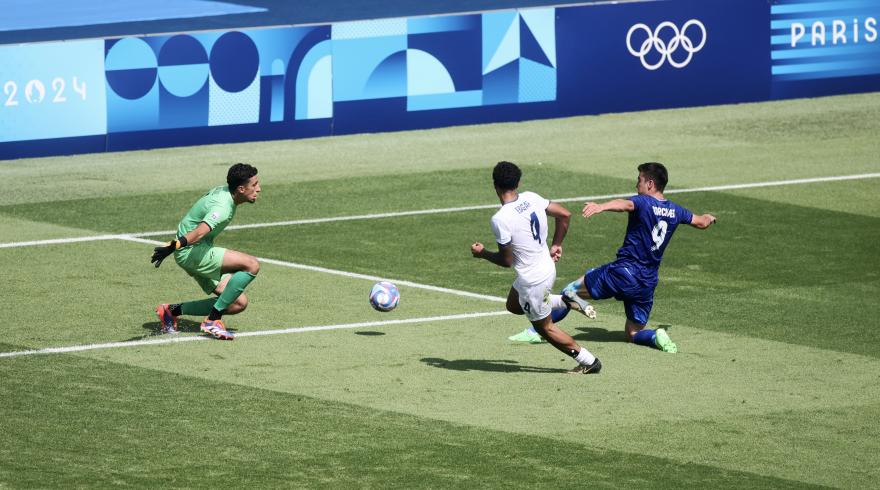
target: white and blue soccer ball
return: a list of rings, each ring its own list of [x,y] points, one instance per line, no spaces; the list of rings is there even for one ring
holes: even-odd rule
[[[383,281],[374,285],[371,290],[369,298],[369,302],[374,309],[379,311],[386,312],[390,311],[397,307],[400,297],[399,289],[391,282]]]

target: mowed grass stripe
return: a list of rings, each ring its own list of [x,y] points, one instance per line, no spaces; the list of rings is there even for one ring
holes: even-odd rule
[[[410,216],[453,213],[498,208],[498,204],[479,205],[426,209],[331,217],[231,225],[226,230],[237,230],[272,227],[306,225],[350,221],[370,220]],[[671,188],[664,192],[668,195],[701,192],[713,192],[833,182],[873,179],[880,177],[880,173],[869,173],[865,174],[846,175],[737,184],[721,185],[679,189]],[[9,248],[27,246],[64,244],[91,239],[102,240],[131,237],[142,238],[157,236],[173,236],[177,230],[162,230],[110,235],[99,235],[88,237],[63,238],[17,242],[0,243],[0,248]],[[630,197],[634,192],[562,198],[551,198],[553,202],[568,203],[577,203]]]
[[[20,350],[35,350],[47,347],[146,340],[153,340],[160,327],[154,311],[156,304],[203,299],[207,297],[189,276],[172,262],[156,269],[149,262],[152,246],[126,241],[79,243],[64,247],[34,247],[7,249],[0,256],[8,282],[5,292],[15,300],[15,307],[0,310],[0,323],[23,326],[5,332],[4,342],[18,346]],[[253,304],[242,315],[226,316],[226,325],[237,333],[300,326],[340,325],[376,321],[391,321],[498,311],[498,299],[491,296],[491,301],[467,292],[459,294],[438,293],[432,285],[421,288],[400,283],[402,302],[393,312],[385,314],[373,310],[366,299],[375,280],[367,278],[330,276],[326,273],[266,263],[246,293]],[[183,332],[198,333],[202,317],[180,317],[178,324]]]
[[[311,398],[306,396],[220,383],[227,370],[216,371],[213,379],[195,378],[167,372],[164,367],[148,369],[69,356],[19,358],[0,364],[0,405],[4,415],[4,442],[0,450],[0,482],[12,487],[128,486],[141,487],[274,487],[337,488],[341,487],[456,488],[564,488],[588,483],[599,488],[816,488],[805,483],[698,464],[590,447],[583,443],[562,442],[557,439],[516,434]],[[44,400],[57,398],[58,392],[65,393],[63,410]]]
[[[620,303],[601,303],[598,323],[569,318],[561,325],[603,358],[602,376],[563,377],[572,360],[548,347],[510,344],[504,338],[526,326],[522,318],[503,316],[406,328],[372,328],[250,339],[246,342],[206,342],[6,359],[0,391],[5,445],[0,446],[0,486],[40,486],[242,486],[557,487],[595,483],[599,487],[807,487],[806,483],[865,489],[877,481],[877,320],[865,310],[879,294],[877,257],[870,249],[879,228],[870,181],[845,182],[744,191],[679,195],[683,205],[719,214],[719,225],[706,233],[681,229],[665,259],[652,320],[669,324],[683,351],[674,357],[622,342]],[[164,150],[5,163],[0,170],[15,187],[3,195],[0,222],[0,235],[19,241],[76,236],[80,227],[107,234],[169,228],[205,189],[222,181],[229,164],[239,159],[257,164],[267,184],[261,205],[242,208],[237,225],[357,214],[494,202],[488,168],[501,157],[524,164],[524,187],[551,196],[615,193],[633,187],[635,165],[648,159],[669,163],[672,183],[683,187],[805,177],[877,171],[878,93],[855,96],[644,113],[382,135]],[[33,347],[106,339],[139,339],[155,331],[154,304],[201,295],[179,268],[148,266],[150,246],[107,242],[5,249],[0,255],[12,304],[1,317],[5,343]],[[469,241],[479,238],[491,244],[487,209],[469,212],[224,233],[222,245],[281,260],[375,276],[391,276],[494,296],[506,293],[513,273],[470,258]],[[371,281],[268,266],[248,291],[252,309],[228,321],[243,332],[256,325],[318,325],[372,319],[365,293]],[[562,282],[614,257],[626,219],[609,214],[572,229],[558,273]],[[499,308],[477,299],[406,288],[397,318],[411,318]],[[400,413],[426,425],[428,433],[398,432]],[[340,404],[353,418],[338,417],[322,403]],[[113,359],[150,369],[140,370],[94,360]],[[198,389],[225,380],[215,396]],[[475,437],[463,440],[455,428],[469,429]],[[493,434],[533,431],[498,440]],[[191,333],[199,324],[187,319],[182,328]],[[206,452],[225,464],[206,465]],[[556,414],[553,424],[534,414]],[[65,202],[36,207],[36,200]]]
[[[580,444],[671,460],[681,463],[700,462],[730,470],[754,472],[818,484],[858,487],[877,474],[876,466],[866,472],[861,463],[877,444],[873,437],[877,427],[860,436],[852,427],[871,427],[878,408],[880,363],[877,359],[675,325],[672,332],[681,349],[675,356],[626,343],[620,333],[620,315],[591,322],[574,317],[559,324],[603,360],[604,368],[599,376],[565,376],[573,361],[547,345],[523,345],[506,341],[504,336],[525,326],[523,318],[500,316],[423,325],[418,328],[384,330],[384,335],[359,335],[345,331],[318,332],[313,335],[256,339],[238,344],[216,342],[178,345],[165,349],[91,351],[88,357],[146,367],[161,366],[181,374],[212,379],[213,373],[226,372],[234,383],[490,429],[553,438],[564,444]],[[792,413],[787,429],[798,435],[791,441],[823,441],[823,446],[798,450],[801,466],[787,463],[794,449],[784,444],[784,430],[767,430],[768,422]],[[540,417],[537,413],[553,413],[555,417]],[[335,355],[341,345],[347,354]]]
[[[651,318],[656,322],[688,325],[873,356],[880,357],[880,320],[872,316],[859,318],[860,304],[872,304],[880,291],[880,259],[872,245],[880,241],[880,218],[768,201],[723,193],[696,193],[681,197],[680,203],[696,211],[716,214],[720,223],[705,232],[682,226],[676,233],[664,259]],[[381,276],[494,296],[504,296],[514,278],[512,272],[472,258],[468,246],[476,240],[492,245],[488,211],[474,211],[452,215],[392,218],[371,222],[330,223],[292,235],[282,229],[244,230],[226,237],[228,246],[283,260],[369,275]],[[607,212],[586,222],[579,218],[570,228],[557,269],[558,288],[583,274],[585,270],[613,260],[625,232],[626,216]],[[833,192],[822,195],[821,199],[857,202],[872,199],[871,194],[853,193],[837,183]],[[615,306],[606,301],[596,303],[600,314]],[[330,243],[336,253],[325,253]]]
[[[485,170],[501,158],[534,168],[540,163],[555,170],[584,172],[631,181],[636,164],[653,159],[670,165],[673,184],[688,188],[706,184],[708,175],[718,184],[741,183],[745,174],[755,181],[828,175],[830,166],[838,173],[877,172],[877,135],[880,131],[880,93],[758,103],[652,111],[403,132],[162,149],[121,153],[93,154],[0,162],[5,180],[17,183],[0,197],[2,205],[77,199],[98,196],[111,200],[117,196],[154,193],[197,194],[225,177],[226,167],[239,160],[257,165],[266,183],[306,187],[317,181],[334,180],[357,183],[348,187],[356,199],[360,190],[395,175],[447,171]],[[160,224],[157,230],[171,225]]]
[[[506,311],[493,312],[471,313],[432,317],[377,321],[352,323],[339,325],[329,325],[294,327],[281,329],[249,331],[237,334],[235,338],[244,338],[258,336],[281,335],[332,330],[350,329],[368,327],[378,327],[459,320],[510,314]],[[21,350],[6,352],[0,352],[0,358],[53,354],[67,354],[94,350],[159,345],[172,344],[185,342],[213,340],[210,336],[183,336],[165,335],[162,339],[144,340],[45,348],[33,350]]]

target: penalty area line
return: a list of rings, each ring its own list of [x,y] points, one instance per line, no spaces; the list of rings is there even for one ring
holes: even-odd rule
[[[309,332],[350,329],[368,327],[377,327],[470,319],[506,315],[511,314],[506,311],[487,312],[473,313],[381,321],[361,322],[331,325],[295,327],[291,328],[243,332],[236,334],[236,338],[293,334]],[[216,340],[206,336],[185,336],[175,335],[164,338],[90,344],[6,352],[0,352],[0,358],[20,357],[24,356],[74,353],[93,350],[173,344],[188,342]]]

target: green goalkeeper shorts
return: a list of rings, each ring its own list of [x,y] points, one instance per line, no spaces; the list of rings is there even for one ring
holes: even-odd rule
[[[175,253],[175,259],[179,266],[187,272],[199,285],[206,294],[212,294],[223,277],[222,270],[223,259],[226,249],[208,244],[199,243],[189,247],[185,248]]]

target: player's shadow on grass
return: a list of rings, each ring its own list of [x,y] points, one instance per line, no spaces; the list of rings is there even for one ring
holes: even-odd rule
[[[593,342],[629,342],[623,329],[608,330],[603,328],[595,327],[579,327],[575,329],[580,332],[572,335],[573,338],[578,341]]]
[[[511,373],[563,373],[568,371],[564,369],[558,369],[519,365],[517,361],[509,360],[481,360],[471,359],[449,360],[438,358],[422,358],[421,361],[433,367],[462,371],[481,371]]]
[[[186,333],[200,333],[200,322],[182,318],[178,318],[178,331]],[[148,331],[147,336],[154,336],[163,335],[161,332],[161,323],[157,321],[144,323],[141,327]],[[127,340],[139,340],[144,338],[144,336],[139,336]],[[234,333],[236,329],[228,327],[227,330]]]

